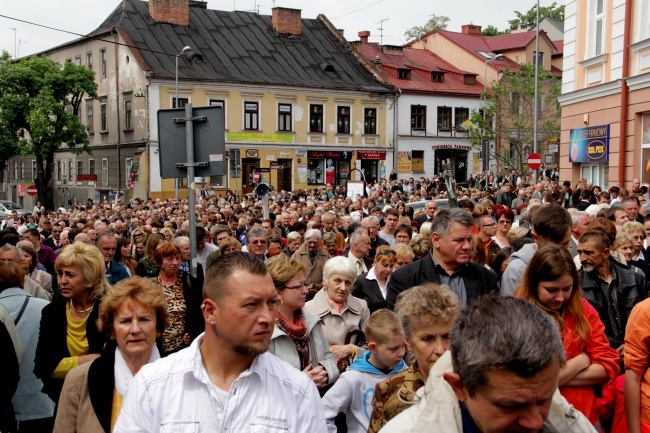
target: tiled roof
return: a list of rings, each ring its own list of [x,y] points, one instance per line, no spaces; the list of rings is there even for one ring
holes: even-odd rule
[[[386,53],[378,43],[357,43],[356,48],[369,62],[373,62],[375,58],[379,56],[381,70],[394,86],[404,91],[462,95],[479,96],[483,91],[483,85],[478,83],[470,85],[464,83],[464,76],[467,74],[476,76],[473,72],[462,71],[430,51],[405,47],[397,50],[402,54]],[[430,74],[435,71],[444,72],[444,83],[433,82]],[[410,79],[398,79],[398,69],[411,69]]]
[[[553,52],[553,56],[562,56],[563,54],[563,47],[564,45],[563,40],[555,40],[557,41],[552,41],[555,46],[557,51],[554,54]]]
[[[173,79],[175,75],[175,56],[187,45],[202,55],[203,61],[179,61],[179,79],[254,84],[279,85],[378,92],[393,92],[390,87],[382,84],[359,61],[350,50],[347,44],[340,41],[330,30],[323,19],[302,19],[302,35],[298,37],[279,36],[273,29],[270,16],[238,11],[233,12],[191,7],[189,27],[154,22],[149,14],[148,2],[137,0],[124,0],[94,33],[100,33],[115,27],[124,37],[135,45],[143,67],[151,73],[152,78]],[[327,65],[333,67],[334,72],[325,71]]]

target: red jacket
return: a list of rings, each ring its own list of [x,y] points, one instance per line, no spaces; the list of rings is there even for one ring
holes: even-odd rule
[[[564,320],[565,324],[563,332],[563,343],[568,361],[582,353],[586,353],[589,357],[592,364],[602,365],[608,373],[609,381],[614,381],[619,373],[619,354],[609,346],[609,342],[605,334],[605,328],[596,310],[583,298],[581,302],[583,313],[591,328],[587,341],[582,343],[575,330],[576,326],[576,318],[570,314],[565,314]],[[599,422],[596,399],[592,386],[577,387],[564,386],[560,388],[560,392],[568,402],[581,412],[595,425]]]
[[[624,389],[625,375],[620,375],[616,380],[608,383],[602,390],[602,397],[597,399],[597,408],[599,417],[602,423],[612,418],[612,421],[610,433],[627,433],[627,423],[624,404]]]

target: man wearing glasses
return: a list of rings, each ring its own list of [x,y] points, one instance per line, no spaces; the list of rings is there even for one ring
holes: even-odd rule
[[[246,247],[249,253],[254,255],[264,261],[267,257],[266,255],[268,242],[266,232],[262,227],[253,227],[248,230],[246,237]]]
[[[43,244],[49,247],[55,251],[59,249],[63,246],[61,239],[62,227],[57,224],[53,224],[51,231],[51,236],[47,238],[43,241]]]

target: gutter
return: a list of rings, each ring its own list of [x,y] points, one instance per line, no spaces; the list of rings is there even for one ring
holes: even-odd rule
[[[629,49],[630,43],[632,4],[631,0],[625,1],[625,10],[623,42],[623,59],[622,70],[621,91],[619,127],[619,154],[618,177],[621,187],[624,187],[625,181],[626,147],[627,133],[628,90],[627,78],[629,78]]]

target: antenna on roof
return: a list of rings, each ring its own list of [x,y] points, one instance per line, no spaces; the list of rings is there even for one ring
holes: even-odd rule
[[[376,29],[380,31],[380,45],[383,45],[383,22],[387,21],[390,19],[386,18],[381,20],[376,24],[379,24],[379,27]]]

